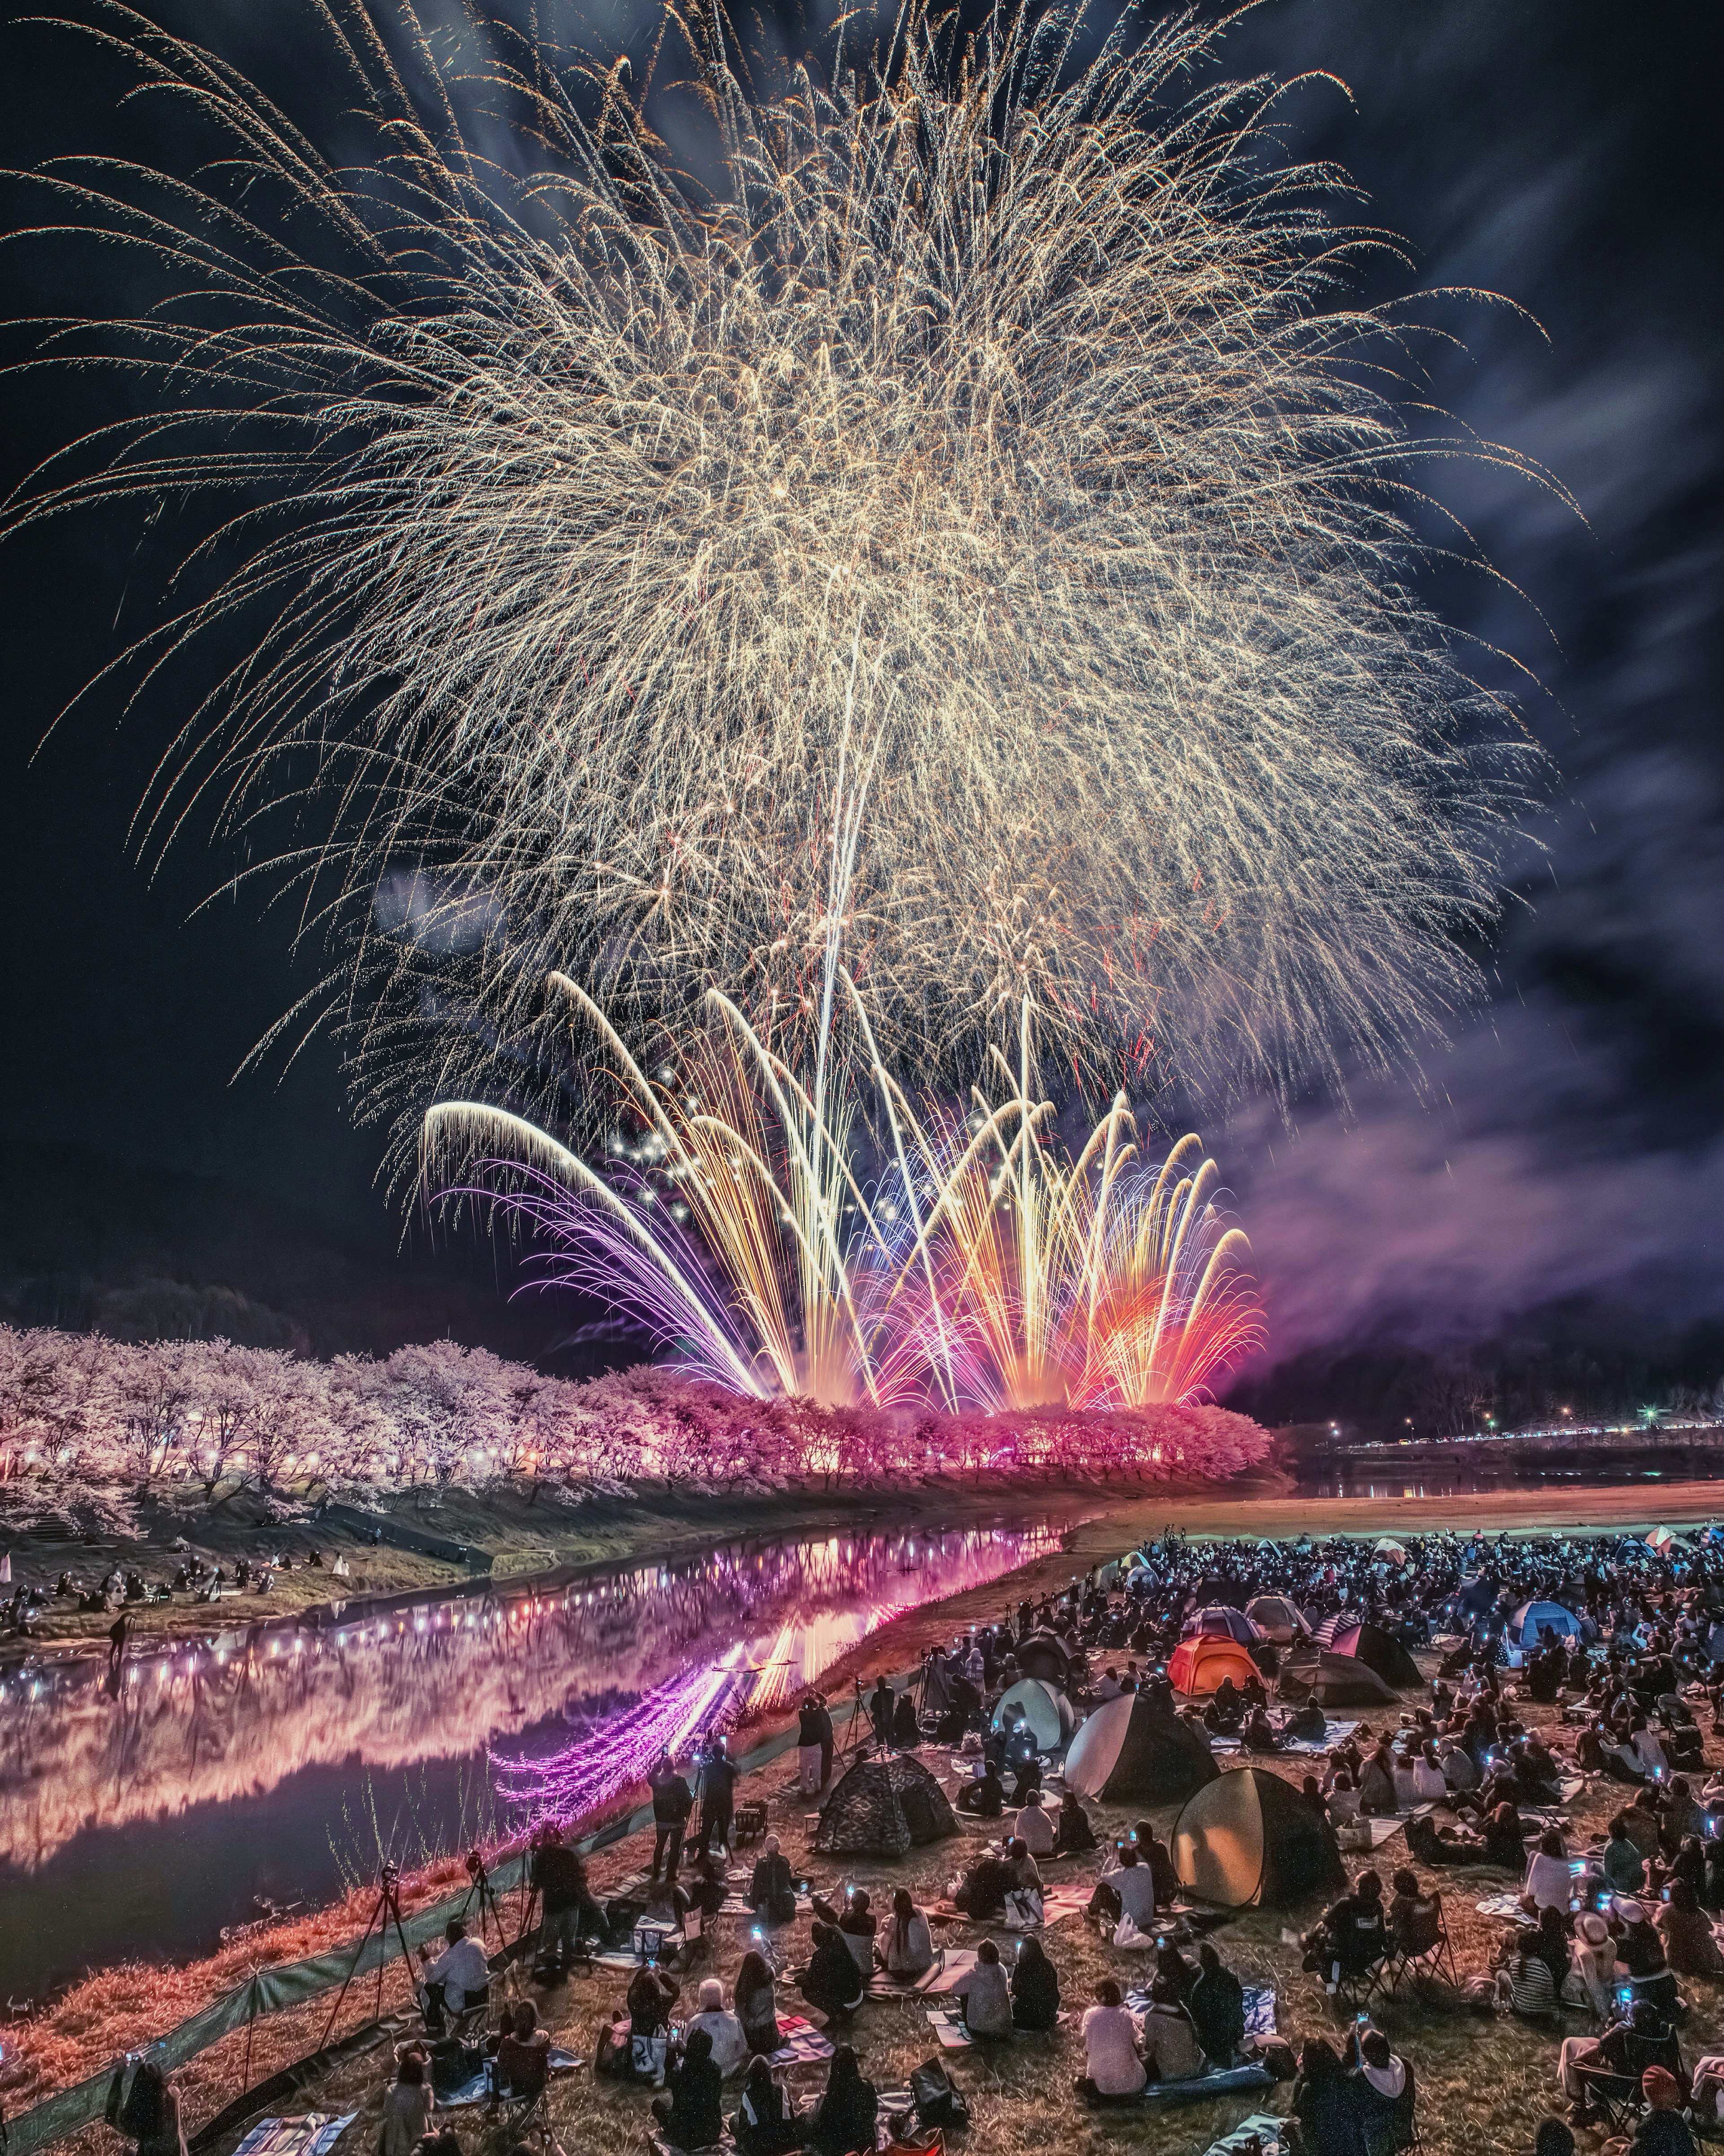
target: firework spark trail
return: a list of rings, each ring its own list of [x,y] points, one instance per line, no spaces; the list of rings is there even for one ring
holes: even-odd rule
[[[56,327],[60,347],[126,372],[144,415],[73,446],[9,505],[13,531],[78,506],[208,495],[231,511],[182,608],[137,649],[151,680],[239,630],[249,656],[203,685],[146,819],[149,840],[209,801],[236,827],[288,795],[313,819],[286,872],[339,956],[295,1018],[346,1026],[362,1100],[410,1138],[427,1097],[495,1091],[554,1124],[572,1084],[539,984],[562,968],[619,1010],[676,1011],[709,985],[818,1027],[839,942],[892,1064],[965,1068],[1033,1002],[1048,1051],[1094,1070],[1250,1080],[1406,1052],[1475,985],[1458,932],[1490,921],[1503,840],[1537,774],[1511,710],[1470,680],[1418,592],[1422,460],[1455,452],[1532,469],[1510,452],[1411,427],[1396,398],[1422,398],[1404,321],[1347,296],[1383,237],[1327,221],[1342,176],[1280,161],[1268,79],[1200,90],[1222,33],[1189,15],[1121,23],[1080,68],[1079,18],[1007,11],[966,43],[919,5],[897,18],[882,63],[833,38],[821,64],[754,72],[721,16],[661,28],[649,68],[607,69],[475,17],[464,45],[438,44],[403,0],[335,0],[324,21],[367,151],[336,164],[260,91],[211,56],[115,10],[83,27],[135,56],[174,183],[121,158],[24,176],[43,204],[33,232],[129,242],[158,302],[136,320]],[[680,65],[712,134],[706,183],[673,159],[649,115]],[[506,157],[480,154],[505,120],[518,132]]]
[[[561,987],[616,1060],[646,1136],[623,1191],[520,1116],[470,1101],[441,1103],[426,1117],[423,1160],[429,1188],[498,1210],[553,1251],[543,1277],[607,1300],[703,1376],[761,1399],[797,1394],[831,1404],[1141,1408],[1193,1400],[1261,1341],[1261,1317],[1244,1270],[1249,1246],[1219,1215],[1217,1167],[1188,1136],[1152,1170],[1139,1159],[1135,1125],[1121,1096],[1074,1160],[1038,1135],[1053,1111],[1028,1092],[1032,1062],[1027,1013],[1013,1094],[996,1108],[977,1091],[973,1116],[918,1116],[877,1062],[870,1075],[890,1106],[896,1142],[891,1166],[871,1194],[848,1162],[848,1134],[858,1120],[849,1060],[834,1051],[826,1112],[727,1001],[712,996],[721,1027],[687,1045],[671,1082],[649,1082],[596,1005],[566,980]]]

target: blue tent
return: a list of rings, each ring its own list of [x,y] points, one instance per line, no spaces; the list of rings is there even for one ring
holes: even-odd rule
[[[1548,1634],[1564,1640],[1581,1637],[1583,1630],[1579,1620],[1564,1607],[1548,1601],[1534,1600],[1521,1605],[1511,1616],[1506,1631],[1512,1645],[1531,1650],[1541,1644],[1542,1635]]]

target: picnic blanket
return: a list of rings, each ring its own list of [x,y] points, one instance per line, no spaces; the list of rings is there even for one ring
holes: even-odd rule
[[[1526,1921],[1526,1912],[1522,1909],[1517,1892],[1499,1892],[1481,1897],[1475,1905],[1478,1913],[1491,1918]]]
[[[234,2156],[325,2156],[357,2115],[357,2112],[335,2117],[315,2112],[297,2118],[265,2118],[253,2126],[239,2143]]]
[[[1253,2114],[1244,2120],[1229,2134],[1220,2138],[1204,2153],[1204,2156],[1240,2156],[1254,2134],[1260,2142],[1264,2156],[1284,2156],[1287,2148],[1287,2122],[1274,2114]]]
[[[1276,1994],[1272,1987],[1242,1986],[1245,2034],[1265,2038],[1276,2034]],[[1124,2004],[1135,2014],[1141,2015],[1147,2011],[1151,2002],[1148,1989],[1139,1988],[1126,1993]]]
[[[975,2041],[964,2025],[961,2010],[956,2008],[942,2009],[930,2008],[926,2017],[942,2049],[972,2048]],[[1049,2033],[1014,2029],[1013,2040],[1027,2039],[1034,2035]],[[1058,2026],[1066,2025],[1072,2019],[1069,2013],[1062,2011],[1055,2017]]]
[[[1147,2105],[1168,2105],[1203,2100],[1243,2090],[1272,2087],[1275,2080],[1267,2067],[1255,2062],[1174,2081],[1151,2082],[1143,2090],[1140,2101]]]
[[[487,2101],[491,2093],[487,2070],[483,2066],[478,2073],[448,2095],[437,2097],[437,2107],[440,2110],[469,2107]],[[548,2070],[552,2073],[571,2071],[583,2064],[578,2055],[554,2046],[548,2055]],[[321,2156],[321,2151],[307,2151],[307,2156]],[[277,2156],[277,2151],[263,2152],[263,2156]]]
[[[829,2060],[834,2054],[834,2044],[807,2018],[780,2014],[777,2018],[780,2034],[783,2041],[779,2049],[768,2056],[768,2064],[777,2067]]]
[[[1324,1734],[1320,1738],[1287,1738],[1284,1733],[1278,1750],[1280,1754],[1326,1757],[1329,1751],[1342,1743],[1359,1726],[1357,1719],[1344,1721],[1327,1721]],[[1242,1741],[1236,1736],[1215,1735],[1211,1739],[1211,1749],[1218,1753],[1239,1752]]]
[[[1043,1925],[1026,1927],[1008,1922],[1003,1912],[985,1920],[972,1919],[947,1900],[935,1905],[926,1911],[931,1922],[979,1922],[987,1928],[1015,1932],[1029,1929],[1048,1928],[1085,1911],[1094,1889],[1080,1886],[1055,1885],[1044,1887],[1043,1899]]]
[[[976,1967],[977,1956],[973,1948],[952,1948],[945,1949],[931,1968],[918,1978],[904,1981],[876,1969],[870,1979],[865,1996],[874,1999],[890,1999],[948,1994]]]

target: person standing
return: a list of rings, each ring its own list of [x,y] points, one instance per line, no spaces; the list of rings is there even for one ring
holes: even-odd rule
[[[715,1835],[721,1851],[728,1861],[734,1804],[735,1766],[729,1758],[722,1732],[713,1734],[700,1767],[700,1823],[696,1852],[704,1860],[711,1853]]]
[[[655,1835],[650,1878],[656,1882],[663,1866],[667,1882],[675,1885],[687,1820],[693,1807],[694,1797],[687,1781],[676,1769],[669,1750],[662,1751],[649,1779],[653,1798]]]

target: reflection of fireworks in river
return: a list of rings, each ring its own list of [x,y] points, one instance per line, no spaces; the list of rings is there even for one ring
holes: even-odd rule
[[[1524,780],[1515,732],[1417,598],[1416,468],[1443,448],[1388,402],[1407,325],[1335,302],[1376,239],[1324,221],[1337,174],[1280,162],[1268,80],[1203,87],[1220,32],[1191,16],[1131,18],[1081,66],[1077,19],[1008,7],[967,42],[947,16],[912,4],[881,55],[830,38],[818,66],[771,62],[716,9],[664,19],[646,67],[595,68],[479,17],[447,38],[361,0],[321,13],[343,90],[339,164],[232,68],[130,16],[99,16],[105,64],[134,56],[173,181],[120,162],[38,175],[44,233],[82,226],[132,247],[148,311],[73,343],[128,372],[146,409],[50,469],[12,514],[13,528],[78,503],[228,496],[238,505],[207,561],[239,564],[142,647],[152,665],[208,646],[228,668],[166,765],[156,829],[210,797],[240,818],[321,776],[333,829],[293,855],[312,918],[353,923],[357,968],[327,984],[377,1106],[419,1113],[428,1019],[442,1095],[508,1086],[541,1121],[570,1074],[549,1045],[539,986],[553,967],[656,1010],[716,983],[752,1010],[816,1025],[824,956],[840,940],[895,1066],[1010,1029],[1029,998],[1049,1048],[1098,1067],[1284,1073],[1312,1058],[1399,1051],[1474,982],[1460,929],[1494,912],[1493,862]],[[710,139],[675,158],[646,116],[659,90],[685,131],[703,112]]]
[[[996,1107],[977,1092],[972,1116],[919,1116],[877,1061],[871,1070],[890,1136],[885,1174],[866,1188],[850,1161],[855,1102],[829,1077],[810,1091],[724,998],[711,997],[718,1028],[689,1047],[671,1083],[650,1082],[596,1007],[561,976],[559,985],[598,1030],[647,1135],[634,1152],[644,1168],[624,1191],[525,1119],[473,1102],[444,1103],[426,1120],[428,1159],[505,1148],[513,1158],[485,1163],[481,1194],[556,1248],[547,1277],[610,1301],[681,1351],[700,1373],[757,1398],[794,1394],[839,1404],[1140,1409],[1193,1399],[1261,1337],[1257,1307],[1241,1271],[1245,1238],[1219,1217],[1216,1170],[1193,1136],[1180,1141],[1157,1168],[1143,1163],[1122,1097],[1073,1160],[1043,1137],[1052,1108],[1032,1096],[1028,1018],[1009,1095]]]

